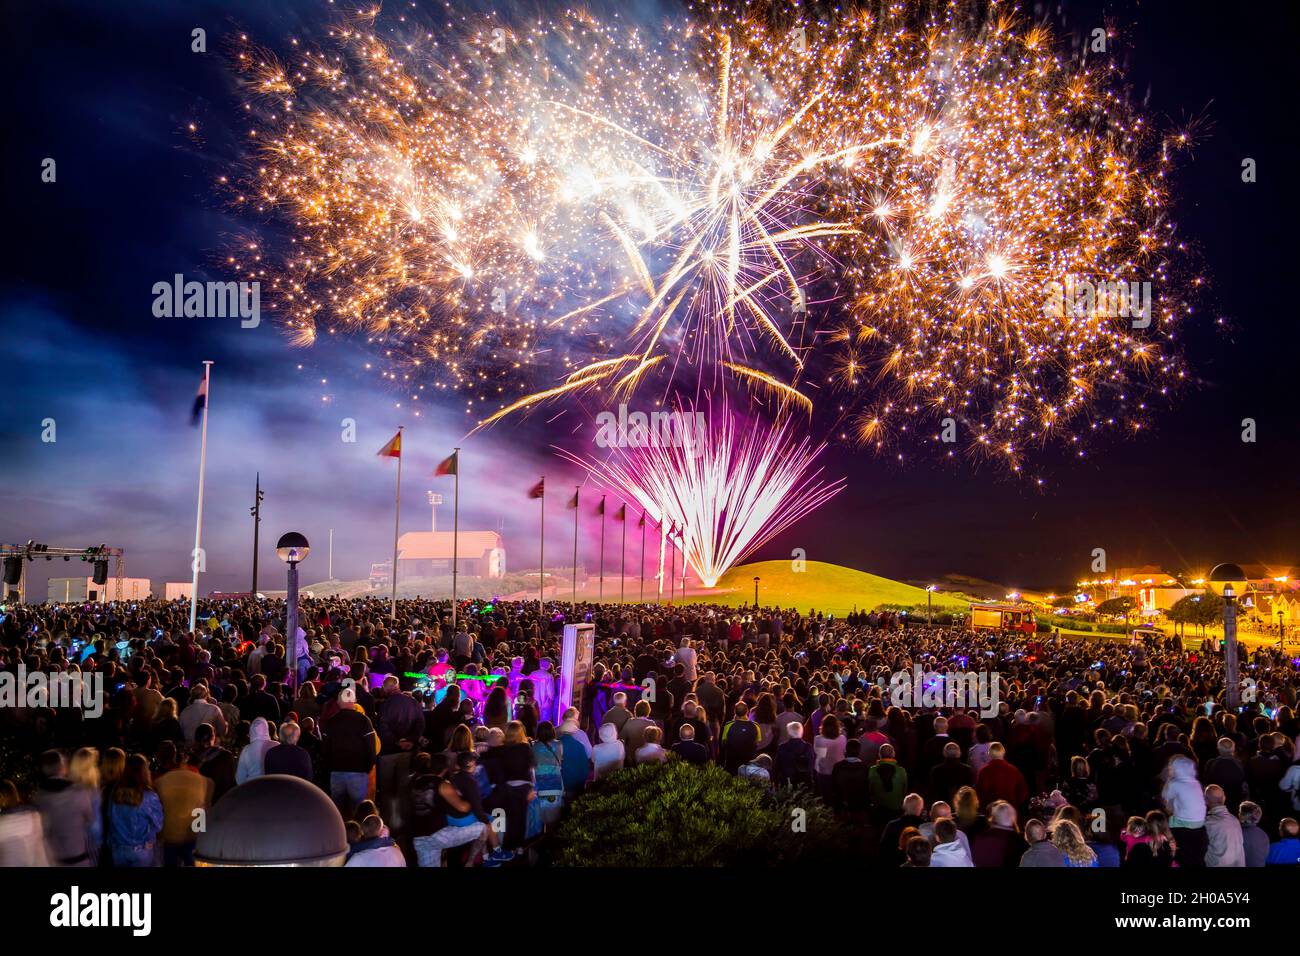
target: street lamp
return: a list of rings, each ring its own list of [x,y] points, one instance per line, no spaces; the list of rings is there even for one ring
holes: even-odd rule
[[[281,536],[276,547],[277,557],[288,564],[286,611],[286,656],[290,686],[296,689],[298,678],[298,575],[297,564],[306,558],[310,550],[309,543],[305,536],[297,532],[288,532]]]
[[[1277,612],[1277,616],[1279,624],[1279,650],[1285,650],[1285,635],[1284,612],[1280,607]]]
[[[929,585],[926,587],[927,597],[927,626],[932,625],[932,595],[935,589],[935,585]]]
[[[1234,564],[1221,564],[1212,569],[1209,580],[1213,584],[1222,584],[1221,592],[1224,599],[1224,646],[1226,695],[1229,709],[1235,710],[1240,704],[1238,649],[1236,639],[1236,592],[1232,582],[1245,582],[1246,576],[1240,567]]]
[[[756,613],[759,605],[758,593],[760,578],[761,577],[755,576],[753,580],[754,582],[754,605]]]

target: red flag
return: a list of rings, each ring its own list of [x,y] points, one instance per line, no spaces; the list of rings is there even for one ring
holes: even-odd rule
[[[401,431],[399,430],[390,441],[378,452],[378,456],[386,457],[401,458]]]
[[[545,480],[544,477],[529,491],[528,496],[534,499],[544,497],[544,484]]]
[[[575,493],[573,497],[568,503],[567,507],[570,509],[577,509],[579,505],[579,491],[575,489]]]
[[[433,476],[453,476],[458,474],[458,450],[440,463],[433,472]]]
[[[626,521],[626,504],[623,504],[619,510],[614,516],[616,521]]]
[[[643,512],[638,523],[638,527],[641,528],[645,527],[646,521],[646,515],[644,511]]]
[[[603,516],[605,513],[605,499],[606,498],[602,497],[596,513],[599,516]]]

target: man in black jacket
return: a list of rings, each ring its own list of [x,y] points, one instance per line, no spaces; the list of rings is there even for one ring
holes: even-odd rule
[[[301,737],[301,729],[296,722],[290,721],[280,726],[280,744],[267,750],[264,760],[264,769],[267,774],[277,773],[296,776],[309,782],[314,782],[313,764],[309,752],[298,744]]]
[[[369,787],[369,774],[375,763],[376,753],[376,734],[370,719],[357,708],[355,686],[348,682],[342,687],[338,695],[338,711],[322,723],[322,758],[329,775],[331,797],[347,819],[357,804],[368,797]]]

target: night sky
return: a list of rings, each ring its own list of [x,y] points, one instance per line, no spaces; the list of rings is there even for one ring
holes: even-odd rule
[[[227,40],[239,30],[282,52],[294,36],[319,39],[340,7],[317,1],[183,3],[146,0],[109,4],[44,0],[6,18],[2,63],[9,91],[5,156],[8,243],[0,277],[0,326],[6,355],[0,395],[0,540],[81,547],[103,543],[127,548],[127,574],[188,581],[199,439],[188,414],[204,359],[214,359],[205,526],[209,588],[247,589],[254,472],[265,489],[262,560],[268,588],[277,534],[301,529],[319,549],[304,569],[306,581],[324,578],[326,529],[335,528],[335,577],[358,578],[391,553],[393,464],[374,455],[399,424],[407,425],[403,530],[427,530],[426,488],[450,494],[450,480],[426,477],[473,423],[456,400],[420,412],[363,368],[375,355],[356,338],[295,350],[265,313],[259,329],[240,329],[237,320],[153,318],[151,286],[181,272],[189,279],[223,278],[220,261],[240,236],[272,234],[276,226],[238,215],[213,183],[240,162],[242,122]],[[1291,565],[1300,559],[1295,489],[1300,460],[1294,386],[1300,343],[1296,317],[1294,32],[1278,3],[1242,3],[1196,14],[1194,5],[1169,0],[1146,3],[1050,6],[1050,24],[1085,31],[1104,21],[1119,30],[1114,50],[1147,114],[1171,127],[1202,116],[1201,141],[1178,162],[1172,210],[1210,285],[1182,338],[1196,381],[1153,416],[1141,439],[1101,439],[1083,460],[1049,450],[1032,460],[1043,486],[992,467],[832,447],[826,472],[848,478],[845,494],[765,547],[757,558],[789,557],[791,550],[900,579],[924,580],[955,572],[1019,587],[1063,585],[1086,573],[1093,548],[1105,547],[1112,567],[1155,563],[1176,571],[1230,561]],[[549,448],[568,426],[544,413],[472,438],[463,451],[461,528],[504,527],[511,568],[535,567],[536,508],[525,491],[544,472],[552,495],[547,555],[564,548],[562,497],[581,477]],[[190,52],[190,30],[207,29],[209,53]],[[673,6],[640,4],[636,16],[673,16]],[[342,418],[357,420],[358,442],[339,441]],[[57,183],[39,180],[44,157],[57,159]],[[1241,420],[1256,419],[1258,442],[1241,442]],[[1258,161],[1258,182],[1241,182],[1244,157]],[[46,417],[57,422],[57,442],[41,442]],[[52,574],[81,573],[82,567],[50,565]],[[30,592],[43,594],[39,565]]]

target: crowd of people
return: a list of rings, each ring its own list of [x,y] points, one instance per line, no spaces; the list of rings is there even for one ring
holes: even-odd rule
[[[1296,750],[1300,667],[1273,647],[1246,656],[1243,705],[1227,707],[1222,656],[1212,647],[1184,648],[1180,641],[1079,640],[934,626],[887,613],[855,613],[844,619],[793,610],[689,606],[461,602],[421,600],[399,600],[395,620],[383,599],[308,598],[301,603],[300,660],[287,661],[283,601],[241,599],[201,601],[197,632],[188,631],[188,603],[162,601],[8,606],[0,624],[0,672],[97,675],[107,696],[101,713],[29,699],[0,710],[0,865],[177,866],[195,862],[195,821],[232,789],[264,773],[297,775],[327,792],[347,823],[350,866],[502,865],[536,858],[544,836],[591,783],[633,765],[673,761],[716,765],[761,787],[804,787],[831,808],[863,862],[882,867],[1216,867],[1300,865],[1300,756]],[[998,674],[995,713],[950,700],[931,707],[895,701],[893,676],[924,671]],[[557,681],[564,621],[595,625],[595,654],[579,706],[561,710]]]

